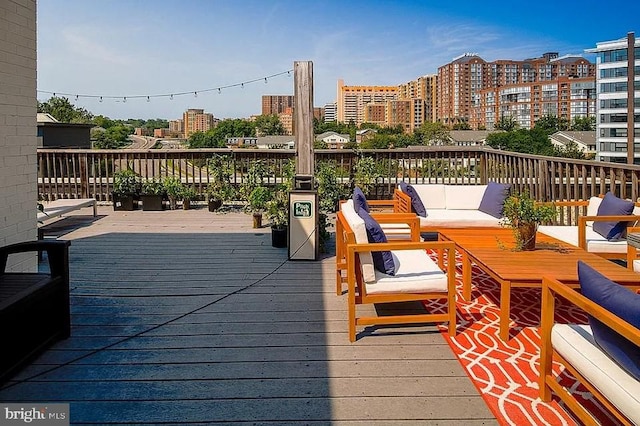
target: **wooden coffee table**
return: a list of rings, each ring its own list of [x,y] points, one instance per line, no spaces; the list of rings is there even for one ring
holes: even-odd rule
[[[577,262],[581,260],[612,280],[620,284],[640,288],[640,275],[611,261],[540,233],[536,237],[536,251],[514,251],[515,241],[512,230],[507,228],[465,228],[440,230],[439,239],[454,242],[462,257],[463,297],[468,301],[471,296],[471,264],[475,264],[499,283],[501,288],[500,301],[500,339],[507,340],[509,336],[511,289],[519,287],[541,288],[542,276],[552,277],[571,287],[579,287],[577,271]]]

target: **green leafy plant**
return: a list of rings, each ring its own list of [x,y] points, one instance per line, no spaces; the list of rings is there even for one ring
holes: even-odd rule
[[[179,198],[183,200],[190,200],[188,201],[194,200],[197,196],[198,194],[195,187],[194,186],[182,185],[182,187],[179,194]]]
[[[164,189],[169,197],[178,198],[181,196],[183,185],[180,178],[173,176],[167,176],[163,181]]]
[[[370,157],[359,157],[354,167],[354,186],[357,186],[361,188],[365,195],[370,195],[372,189],[375,187],[376,181],[381,175],[378,170],[374,158]]]
[[[265,213],[273,228],[282,229],[288,225],[289,213],[288,193],[282,188],[280,188],[272,193],[270,198],[265,205],[266,210]]]
[[[350,191],[349,186],[341,181],[339,174],[339,169],[335,161],[326,161],[316,163],[315,177],[317,185],[318,197],[318,219],[320,236],[320,250],[325,253],[327,243],[330,238],[330,229],[332,224],[329,219],[329,215],[336,212],[339,200],[348,198]]]
[[[268,187],[262,186],[256,186],[251,192],[248,197],[248,208],[250,212],[257,213],[261,213],[265,210],[267,203],[271,198],[271,192]]]
[[[261,160],[254,160],[247,170],[246,174],[245,174],[243,183],[240,189],[240,194],[243,200],[249,202],[250,194],[258,187],[264,187],[264,181],[270,174],[269,170],[265,162]]]
[[[120,195],[125,195],[134,196],[139,194],[141,189],[141,183],[140,178],[133,170],[129,169],[126,169],[115,172],[114,174],[113,193]]]
[[[231,184],[232,171],[227,156],[214,155],[213,157],[209,159],[207,164],[209,171],[209,175],[210,181],[206,188],[207,200],[210,201],[218,201],[222,202],[232,200],[235,196],[236,191]]]
[[[510,227],[514,230],[514,234],[516,242],[516,250],[532,250],[535,246],[535,235],[538,225],[544,222],[551,221],[555,216],[555,207],[551,204],[538,202],[531,197],[527,190],[519,194],[512,194],[505,200],[503,212],[504,218],[501,225]]]
[[[141,195],[165,195],[165,188],[162,181],[159,179],[152,178],[152,179],[143,180],[142,184]]]

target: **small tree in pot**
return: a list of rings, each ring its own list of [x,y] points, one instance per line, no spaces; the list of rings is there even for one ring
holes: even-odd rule
[[[262,225],[262,214],[266,207],[267,203],[271,197],[271,193],[269,188],[262,186],[258,186],[253,189],[249,195],[248,200],[248,208],[251,213],[253,213],[253,228],[260,228]]]
[[[197,192],[194,186],[183,185],[180,193],[180,197],[182,200],[182,205],[184,210],[189,210],[191,207],[191,201],[195,200],[197,196]]]
[[[224,202],[232,200],[235,196],[235,190],[231,184],[231,179],[232,171],[227,156],[215,155],[208,160],[208,164],[210,182],[207,187],[206,191],[209,211],[214,211],[221,207]]]
[[[183,185],[179,177],[172,176],[168,176],[163,180],[163,185],[169,200],[170,209],[176,209],[177,205],[177,200],[181,199],[183,189]]]

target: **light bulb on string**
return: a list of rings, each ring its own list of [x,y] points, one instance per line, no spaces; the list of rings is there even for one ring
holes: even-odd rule
[[[75,95],[75,101],[78,101],[79,96],[77,95]]]
[[[173,100],[173,94],[170,94],[170,100]]]
[[[241,87],[243,90],[244,86],[244,83],[241,83]]]
[[[151,97],[147,96],[147,102],[150,102],[150,98]]]
[[[123,97],[123,103],[126,103],[127,100],[126,97]]]
[[[267,77],[264,78],[265,84],[267,84]]]
[[[217,89],[219,94],[221,94],[221,88],[219,88]]]
[[[198,96],[198,94],[196,90],[194,93],[194,97],[197,98]]]
[[[99,102],[103,102],[103,98],[101,95],[99,98]]]

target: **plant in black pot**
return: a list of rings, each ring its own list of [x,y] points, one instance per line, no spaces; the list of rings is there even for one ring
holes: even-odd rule
[[[166,192],[163,183],[159,179],[151,178],[142,182],[142,186],[140,198],[142,203],[142,211],[160,211],[164,209],[163,200]]]
[[[267,200],[265,213],[271,225],[272,233],[272,246],[275,247],[282,248],[287,247],[287,237],[289,213],[288,198],[288,193],[283,189],[278,189],[272,193],[271,199]]]
[[[125,169],[114,173],[113,194],[113,202],[114,210],[119,210],[130,211],[136,208],[141,188],[141,184],[139,176],[134,171],[129,169]]]
[[[170,209],[175,210],[177,206],[177,200],[179,200],[182,195],[183,185],[179,177],[173,176],[167,176],[163,181],[163,185],[167,195],[169,202]]]

